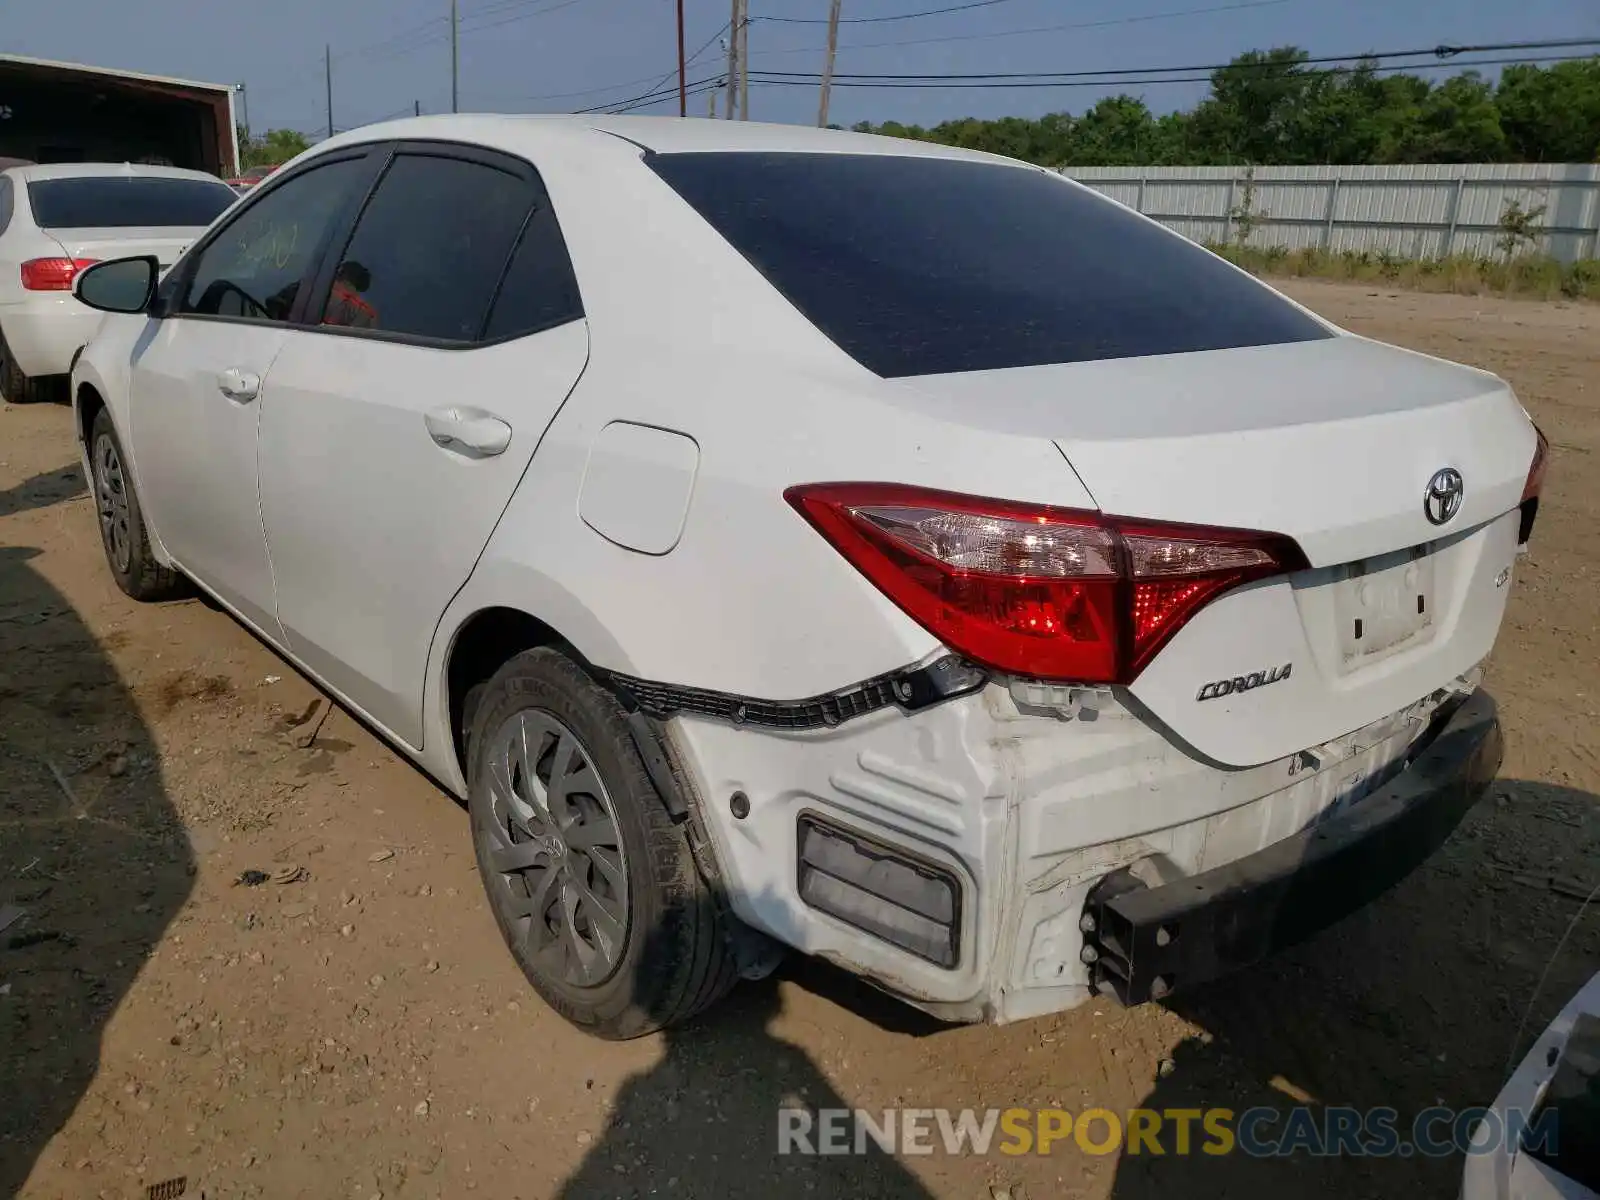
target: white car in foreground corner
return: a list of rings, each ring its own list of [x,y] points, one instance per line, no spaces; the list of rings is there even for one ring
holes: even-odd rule
[[[492,910],[517,960],[552,1007],[595,1034],[625,1038],[690,1016],[787,947],[828,958],[949,1020],[1011,1020],[1070,1007],[1101,991],[1138,1004],[1257,959],[1374,898],[1439,845],[1496,771],[1502,750],[1494,702],[1477,688],[1537,506],[1545,442],[1497,377],[1344,333],[1179,236],[1051,172],[997,157],[836,131],[663,119],[476,117],[407,120],[331,138],[260,185],[159,281],[152,259],[98,265],[78,277],[79,297],[113,312],[72,376],[78,425],[112,573],[132,597],[159,597],[187,575],[462,797]]]
[[[77,164],[15,166],[0,172],[0,392],[13,403],[38,399],[45,380],[67,376],[73,356],[92,336],[102,316],[74,299],[70,290],[77,272],[97,261],[133,255],[153,254],[163,267],[171,265],[187,247],[237,196],[223,181],[201,172],[143,164]]]

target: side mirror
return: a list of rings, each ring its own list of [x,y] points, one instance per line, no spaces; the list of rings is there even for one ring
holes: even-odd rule
[[[99,311],[128,314],[135,314],[147,311],[154,293],[160,269],[156,256],[140,256],[100,262],[78,273],[73,282],[73,293],[80,302]]]

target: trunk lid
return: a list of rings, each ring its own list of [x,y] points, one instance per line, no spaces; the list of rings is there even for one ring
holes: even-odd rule
[[[105,260],[154,254],[164,271],[172,266],[178,258],[204,231],[204,227],[151,226],[146,227],[73,228],[48,230],[49,235],[60,244],[67,256],[77,259]]]
[[[1332,741],[1448,685],[1489,654],[1503,614],[1517,538],[1517,508],[1536,446],[1532,425],[1506,385],[1492,375],[1353,336],[1291,344],[904,380],[931,415],[1013,435],[1032,434],[1052,439],[1102,511],[1120,516],[1286,534],[1300,543],[1312,569],[1228,591],[1198,612],[1129,685],[1131,696],[1201,754],[1231,766],[1262,763]],[[1436,471],[1457,470],[1464,486],[1458,511],[1440,525],[1429,520],[1423,500]]]

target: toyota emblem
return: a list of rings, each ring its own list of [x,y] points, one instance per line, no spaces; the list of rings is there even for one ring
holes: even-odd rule
[[[1439,470],[1431,477],[1424,495],[1424,512],[1430,523],[1436,526],[1444,525],[1452,519],[1460,509],[1464,496],[1464,483],[1461,473],[1454,468],[1447,467]]]

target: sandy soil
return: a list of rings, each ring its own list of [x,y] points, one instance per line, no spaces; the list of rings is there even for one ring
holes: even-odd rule
[[[1537,1026],[1600,964],[1600,914],[1590,910],[1551,961],[1579,903],[1564,892],[1600,882],[1600,671],[1596,671],[1600,573],[1600,309],[1299,283],[1293,294],[1355,330],[1504,373],[1555,444],[1544,510],[1491,671],[1509,742],[1502,780],[1441,853],[1388,898],[1277,961],[1163,1007],[1124,1011],[1109,1004],[1003,1029],[938,1027],[815,963],[789,963],[772,982],[744,986],[709,1022],[622,1046],[587,1041],[542,1007],[503,949],[478,887],[462,810],[228,617],[199,600],[141,608],[110,583],[62,407],[0,407],[0,901],[28,911],[0,936],[0,1196],[132,1198],[181,1175],[189,1197],[408,1197],[789,1196],[1028,1197],[1283,1196],[1454,1196],[1460,1160],[1094,1158],[1069,1147],[1047,1157],[776,1158],[774,1108],[789,1096],[822,1106],[1288,1106],[1291,1096],[1400,1109],[1483,1103],[1497,1091],[1529,1001]],[[241,871],[284,869],[292,882],[236,886]]]

